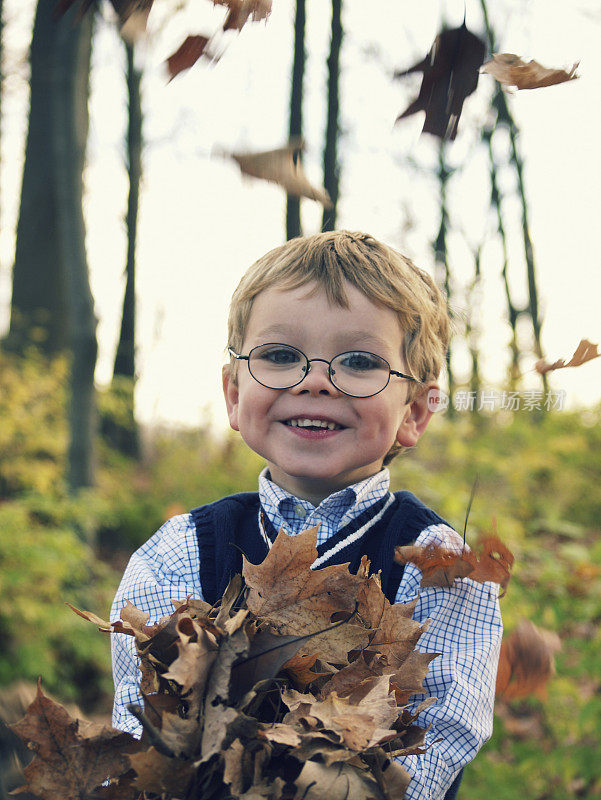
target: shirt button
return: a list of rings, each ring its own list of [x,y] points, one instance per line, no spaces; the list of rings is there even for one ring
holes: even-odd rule
[[[302,519],[303,519],[307,516],[307,512],[305,508],[301,505],[297,503],[294,507],[294,511],[296,515]]]

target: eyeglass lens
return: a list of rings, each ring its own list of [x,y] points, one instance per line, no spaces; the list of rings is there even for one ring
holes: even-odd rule
[[[357,397],[367,397],[377,393],[385,388],[389,380],[390,370],[388,363],[377,355],[364,351],[350,351],[338,355],[331,361],[330,378],[333,384],[344,393]],[[258,382],[269,388],[279,389],[290,388],[300,383],[308,372],[309,361],[303,352],[291,346],[280,344],[265,344],[251,350],[248,363],[251,374]]]

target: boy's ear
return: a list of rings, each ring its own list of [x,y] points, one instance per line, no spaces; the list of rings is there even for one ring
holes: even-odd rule
[[[239,393],[237,384],[233,375],[231,365],[223,365],[222,374],[222,382],[224,394],[230,426],[234,430],[239,431],[238,418],[238,413]]]
[[[423,386],[420,392],[405,408],[403,414],[403,419],[397,431],[396,442],[404,447],[412,447],[416,445],[419,439],[424,432],[437,406],[434,400],[439,390],[438,383],[431,381]]]

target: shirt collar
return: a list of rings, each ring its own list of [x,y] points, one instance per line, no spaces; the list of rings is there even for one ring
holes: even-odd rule
[[[259,477],[259,494],[261,505],[276,530],[281,528],[293,534],[319,523],[318,544],[324,541],[361,514],[370,506],[389,492],[390,475],[388,469],[384,468],[378,473],[330,495],[316,507],[306,500],[298,498],[280,487],[270,479],[268,468],[264,468]]]

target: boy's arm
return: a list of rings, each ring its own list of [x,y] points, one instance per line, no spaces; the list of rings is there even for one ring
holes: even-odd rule
[[[452,588],[420,588],[421,572],[414,564],[407,564],[396,598],[396,602],[407,602],[419,595],[413,618],[422,623],[428,618],[432,621],[418,643],[419,651],[441,653],[432,661],[424,684],[427,694],[438,698],[438,702],[420,714],[416,724],[431,727],[426,736],[426,744],[431,745],[424,755],[403,757],[399,760],[412,776],[405,800],[442,800],[459,770],[474,758],[480,748],[490,737],[492,730],[495,684],[502,630],[502,623],[498,601],[498,585],[490,583],[479,584],[469,579],[456,580]],[[462,546],[462,541],[456,532],[444,525],[435,525],[425,530],[416,541],[417,546],[433,543],[452,549]],[[425,697],[420,694],[415,705]]]
[[[122,579],[111,608],[111,622],[118,619],[127,599],[136,607],[151,614],[147,624],[156,623],[162,616],[169,615],[174,611],[172,600],[181,600],[192,594],[193,598],[203,599],[199,575],[199,559],[195,528],[190,516],[186,514],[168,520],[155,535],[133,554]],[[123,634],[112,634],[111,639],[115,696],[113,712],[113,726],[139,737],[142,731],[140,723],[127,710],[128,703],[142,703],[139,687],[140,677],[134,637]]]

